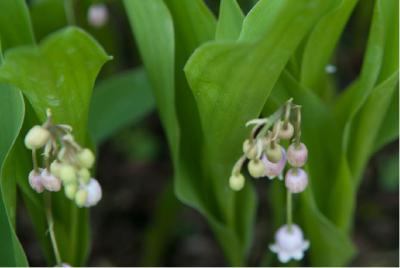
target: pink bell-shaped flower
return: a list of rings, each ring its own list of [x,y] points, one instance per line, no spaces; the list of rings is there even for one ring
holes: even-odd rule
[[[270,179],[272,179],[280,175],[280,174],[283,170],[286,164],[286,154],[284,149],[282,147],[282,158],[276,163],[274,163],[268,160],[264,153],[261,158],[263,162],[265,167],[265,176],[266,176]]]
[[[31,171],[28,176],[29,183],[32,189],[34,189],[37,193],[41,193],[44,191],[44,187],[42,183],[42,177],[40,173],[41,171],[41,169],[39,169],[39,172],[38,172],[34,170]]]

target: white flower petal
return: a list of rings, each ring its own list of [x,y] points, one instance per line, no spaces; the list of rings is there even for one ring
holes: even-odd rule
[[[278,253],[278,257],[279,261],[283,263],[287,263],[291,258],[291,256],[285,252],[281,251],[279,252]]]
[[[95,205],[99,202],[102,197],[102,190],[100,185],[97,180],[92,178],[89,182],[86,187],[86,189],[88,193],[87,199],[85,205],[86,207],[90,207]]]
[[[306,239],[303,243],[302,248],[303,251],[307,250],[309,248],[310,244],[311,243],[307,240]]]
[[[273,245],[269,245],[269,249],[274,253],[277,253],[279,249],[278,248],[276,244],[271,244]]]
[[[301,260],[304,256],[304,254],[302,250],[300,249],[296,251],[292,254],[292,257],[296,260]]]

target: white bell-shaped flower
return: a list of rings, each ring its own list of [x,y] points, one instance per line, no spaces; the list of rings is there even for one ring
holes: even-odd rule
[[[275,243],[269,246],[270,250],[278,255],[279,262],[286,263],[292,259],[296,260],[300,260],[304,257],[304,253],[309,247],[310,242],[304,239],[302,231],[299,226],[295,224],[291,224],[290,229],[288,225],[285,225],[279,228],[275,235]]]
[[[87,193],[88,193],[85,205],[85,207],[90,207],[95,205],[101,200],[102,196],[102,190],[100,185],[96,179],[92,178],[91,178],[89,182],[86,186]]]
[[[44,191],[44,187],[42,182],[42,178],[40,172],[43,170],[39,169],[39,172],[38,172],[34,170],[31,171],[28,176],[29,183],[33,190],[34,189],[37,193],[41,193]]]

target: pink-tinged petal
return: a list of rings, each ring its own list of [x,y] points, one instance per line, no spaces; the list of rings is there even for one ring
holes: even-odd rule
[[[32,189],[34,189],[37,193],[41,193],[44,191],[44,187],[42,183],[42,178],[40,174],[34,170],[33,170],[29,173],[28,177],[29,183]],[[39,172],[41,172],[41,169],[39,169]]]
[[[286,154],[284,149],[282,147],[282,156],[281,160],[277,163],[274,163],[268,160],[264,153],[261,158],[263,162],[265,167],[265,176],[266,176],[270,179],[272,179],[281,174],[286,164]]]
[[[292,168],[287,171],[285,178],[285,184],[288,190],[293,193],[299,193],[304,191],[308,184],[308,176],[306,172],[303,169],[299,168]]]
[[[42,183],[46,190],[56,192],[60,190],[61,188],[61,181],[45,169],[41,172],[42,182]]]
[[[287,152],[287,158],[290,165],[294,167],[302,167],[306,163],[308,156],[308,151],[306,146],[302,143],[301,142],[298,148],[295,143],[293,143],[288,147]]]

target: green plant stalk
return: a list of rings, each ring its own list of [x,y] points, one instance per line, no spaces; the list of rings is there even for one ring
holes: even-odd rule
[[[48,230],[50,237],[52,247],[54,255],[56,262],[56,266],[60,266],[62,263],[56,239],[54,229],[54,221],[51,206],[51,194],[49,193],[45,193],[45,207],[46,217],[48,225]]]
[[[76,21],[74,9],[74,0],[64,0],[64,6],[67,19],[69,25],[76,25]]]
[[[36,150],[34,149],[32,149],[32,153],[33,167],[36,173],[37,172],[39,171],[38,166],[37,158],[36,154]]]
[[[288,189],[287,191],[287,212],[287,223],[289,232],[291,232],[292,228],[292,194]]]

